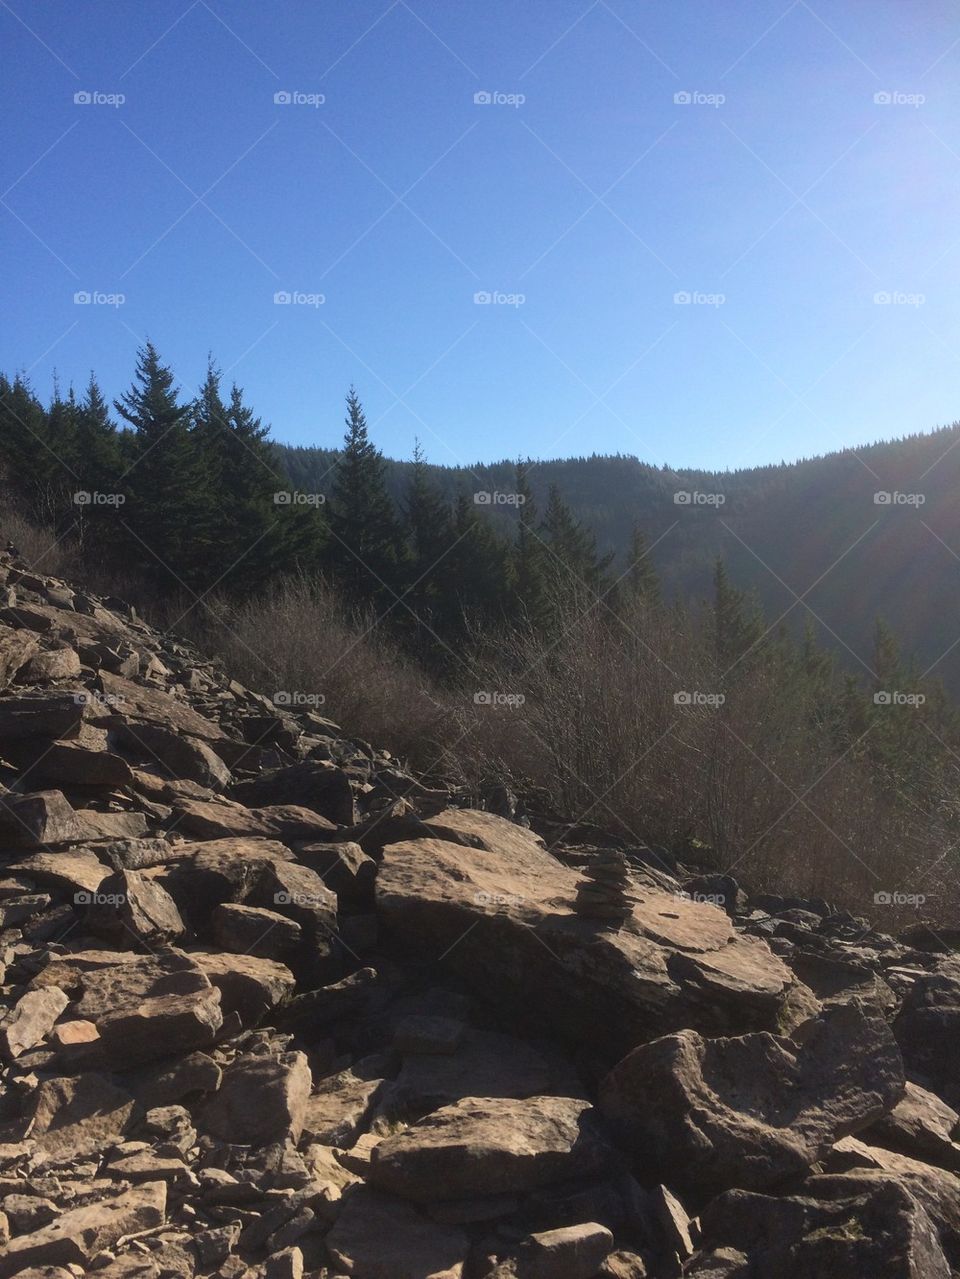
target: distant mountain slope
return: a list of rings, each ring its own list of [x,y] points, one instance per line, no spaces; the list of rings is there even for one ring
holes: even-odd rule
[[[578,517],[595,531],[600,547],[616,551],[621,566],[633,524],[638,523],[654,546],[652,557],[669,593],[685,599],[707,596],[714,557],[722,554],[736,583],[756,590],[772,622],[782,616],[795,632],[808,619],[842,652],[846,663],[863,671],[870,661],[871,631],[878,614],[891,624],[922,671],[932,665],[954,691],[960,691],[960,422],[936,431],[789,464],[723,473],[653,468],[630,456],[599,456],[538,463],[529,471],[532,488],[542,507],[550,484],[556,484]],[[451,501],[461,492],[511,493],[514,486],[512,460],[469,468],[431,467],[434,479]],[[329,492],[335,450],[277,447],[294,485],[303,491]],[[410,463],[388,463],[391,491],[400,499]],[[516,517],[512,506],[488,504],[493,520],[506,525]],[[676,496],[691,493],[689,503]]]

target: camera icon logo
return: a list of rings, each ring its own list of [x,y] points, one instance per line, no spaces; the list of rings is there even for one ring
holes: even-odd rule
[[[278,91],[274,93],[273,98],[274,104],[279,105],[288,105],[292,103],[292,93],[289,91]]]
[[[475,105],[488,105],[492,103],[492,93],[488,91],[478,91],[473,96],[473,101]]]

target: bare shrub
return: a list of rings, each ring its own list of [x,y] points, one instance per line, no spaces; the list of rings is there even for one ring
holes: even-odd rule
[[[270,696],[280,691],[305,698],[323,698],[319,711],[379,747],[384,747],[430,773],[451,774],[454,762],[445,745],[457,736],[446,696],[432,680],[385,637],[373,614],[351,618],[327,586],[300,578],[280,582],[267,596],[239,603],[217,600],[190,607],[183,617],[170,620],[174,627],[218,654],[232,677]]]

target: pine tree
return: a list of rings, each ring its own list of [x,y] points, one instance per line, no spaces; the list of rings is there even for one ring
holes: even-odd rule
[[[514,613],[517,620],[537,630],[547,624],[550,615],[545,558],[545,548],[537,532],[538,513],[528,478],[529,460],[525,463],[517,461],[515,475],[515,489],[518,505],[518,518],[512,568]]]
[[[76,508],[81,546],[102,551],[115,547],[118,533],[124,534],[116,516],[123,514],[126,498],[121,476],[125,468],[121,453],[120,439],[95,376],[91,373],[84,399],[79,404],[76,415],[74,466],[81,491],[91,495],[91,503]]]
[[[4,478],[7,500],[16,503],[27,516],[38,523],[49,517],[50,476],[62,467],[62,461],[50,447],[46,412],[27,379],[18,373],[11,384],[6,378],[0,386],[0,432],[4,453]]]
[[[331,535],[329,546],[330,563],[335,577],[351,600],[373,599],[382,606],[395,602],[403,564],[402,537],[386,487],[383,457],[370,440],[365,415],[356,390],[351,387],[346,400],[348,412],[344,447],[336,466],[329,520]]]
[[[496,625],[517,614],[512,588],[510,565],[512,547],[492,527],[490,520],[481,515],[476,504],[469,495],[462,491],[457,496],[453,518],[453,546],[441,565],[444,590],[443,630],[445,635],[464,636],[470,622]]]
[[[442,612],[448,583],[445,562],[455,538],[450,508],[431,481],[422,448],[416,440],[413,457],[413,463],[403,505],[403,511],[410,552],[410,585],[406,601],[418,618],[438,624],[438,614]]]
[[[585,601],[600,594],[608,583],[606,572],[613,557],[612,553],[605,556],[598,555],[594,536],[577,520],[561,497],[557,485],[550,485],[548,503],[540,530],[548,551],[546,558],[547,574],[551,584],[551,593],[557,602],[568,600]]]
[[[222,508],[221,525],[227,550],[221,557],[224,584],[231,589],[248,593],[283,575],[316,572],[327,532],[318,504],[282,501],[291,490],[268,438],[270,430],[244,401],[242,390],[234,383],[225,412],[226,425],[222,441]]]
[[[42,470],[43,478],[38,490],[39,507],[37,514],[41,523],[55,528],[61,534],[74,524],[76,508],[75,495],[78,490],[78,476],[72,464],[76,454],[76,437],[78,408],[72,387],[65,400],[61,395],[55,377],[54,394],[44,420],[45,456],[47,464]]]
[[[722,682],[730,673],[736,675],[744,660],[756,660],[764,629],[762,616],[754,603],[741,591],[734,588],[730,582],[722,558],[717,556],[714,573],[714,594],[712,624],[715,659],[719,678]]]
[[[202,584],[209,551],[200,532],[209,527],[209,511],[214,495],[207,482],[189,426],[193,405],[180,402],[172,371],[162,364],[154,345],[149,342],[139,350],[135,378],[130,390],[114,402],[116,410],[134,428],[133,461],[125,478],[132,496],[122,518],[132,531],[131,552],[143,570],[169,587],[177,581],[193,585]]]
[[[652,561],[646,537],[638,525],[633,525],[627,556],[628,567],[621,581],[624,592],[628,595],[641,601],[651,607],[658,607],[661,602],[661,587],[658,575]]]

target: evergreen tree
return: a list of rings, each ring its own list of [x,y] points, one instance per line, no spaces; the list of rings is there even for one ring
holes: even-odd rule
[[[453,516],[453,546],[442,565],[444,634],[456,638],[464,636],[471,621],[479,625],[498,624],[517,615],[510,572],[511,548],[508,542],[495,531],[490,521],[479,513],[477,505],[466,492],[458,493]]]
[[[612,553],[602,557],[598,555],[594,536],[577,520],[562,499],[557,485],[550,485],[548,503],[540,530],[548,550],[546,558],[548,575],[551,581],[552,593],[558,601],[588,598],[600,594],[608,583],[606,572],[613,557]]]
[[[386,487],[382,455],[370,440],[365,415],[356,391],[352,386],[347,397],[347,428],[343,450],[336,466],[329,520],[331,535],[329,554],[334,576],[353,603],[370,597],[382,605],[395,602],[403,561],[401,534]]]
[[[714,651],[718,674],[721,682],[730,674],[737,675],[737,667],[747,660],[756,660],[764,630],[762,614],[743,592],[733,587],[729,580],[722,558],[718,557],[715,562],[713,611],[712,620]]]
[[[202,532],[210,527],[209,511],[214,495],[203,473],[202,464],[189,428],[193,405],[181,402],[172,371],[164,364],[150,341],[138,352],[135,378],[130,390],[114,402],[116,410],[133,428],[133,460],[125,479],[132,497],[122,518],[134,532],[131,552],[144,571],[168,584],[178,580],[191,585],[202,585],[209,550]]]
[[[403,507],[410,554],[410,587],[405,600],[418,618],[435,626],[443,627],[446,620],[444,614],[449,582],[445,560],[451,550],[455,537],[450,508],[431,481],[422,448],[417,440]]]
[[[95,376],[91,373],[86,392],[76,411],[74,467],[80,491],[90,494],[93,500],[88,505],[78,506],[77,515],[81,545],[102,551],[115,545],[118,532],[123,533],[116,516],[123,513],[126,497],[121,477],[125,467],[121,454],[120,439]],[[102,501],[106,496],[115,499],[109,502]]]
[[[531,462],[517,461],[515,473],[515,489],[518,505],[518,521],[513,555],[512,576],[514,616],[525,624],[536,629],[546,625],[550,615],[545,558],[545,548],[537,532],[538,512],[528,480],[528,470]]]
[[[76,456],[76,439],[78,408],[72,387],[65,400],[61,395],[55,378],[54,394],[44,420],[43,431],[47,463],[38,492],[39,505],[38,514],[41,523],[51,525],[63,534],[75,521],[76,507],[74,496],[79,488],[77,472],[72,464]]]
[[[622,579],[623,588],[626,593],[652,607],[658,607],[661,602],[661,588],[659,578],[651,558],[646,537],[636,523],[633,528],[627,557],[628,567]]]
[[[45,410],[26,378],[18,373],[12,383],[5,378],[0,386],[0,437],[3,443],[4,478],[8,501],[16,503],[29,518],[40,523],[49,517],[50,478],[62,467],[62,461],[50,447]]]
[[[247,593],[282,575],[317,571],[326,535],[326,526],[317,503],[283,502],[282,497],[291,492],[288,479],[279,468],[276,454],[269,441],[269,429],[244,401],[242,390],[234,383],[225,411],[226,423],[222,441],[221,502],[221,524],[228,549],[221,559],[225,586]]]

